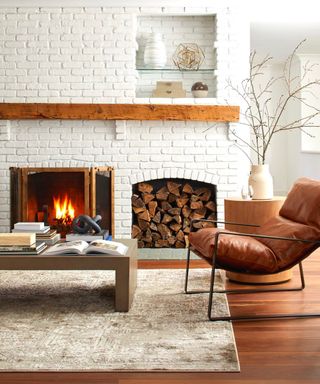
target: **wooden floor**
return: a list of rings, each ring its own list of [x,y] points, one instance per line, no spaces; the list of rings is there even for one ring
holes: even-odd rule
[[[277,320],[239,323],[233,324],[241,368],[241,373],[94,373],[0,373],[0,383],[69,383],[94,384],[98,383],[131,384],[207,384],[211,383],[228,384],[240,383],[244,384],[267,383],[273,384],[320,383],[320,319]],[[291,311],[320,311],[320,251],[315,253],[305,261],[304,265],[307,285],[303,292],[273,293],[258,295],[236,295],[230,296],[229,303],[231,312],[244,314],[250,310],[254,312],[266,310],[278,312]],[[183,267],[183,262],[154,262],[140,261],[140,268],[174,268]],[[297,270],[293,280],[290,284],[297,283]],[[198,262],[195,266],[202,266]]]

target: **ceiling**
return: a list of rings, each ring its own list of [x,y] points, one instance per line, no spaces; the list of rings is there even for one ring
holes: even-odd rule
[[[285,59],[302,40],[306,39],[306,41],[299,50],[299,53],[320,53],[320,2],[317,0],[290,1],[286,0],[270,0],[266,1],[256,0],[242,0],[250,21],[251,31],[251,49],[263,54],[269,54],[279,60]]]

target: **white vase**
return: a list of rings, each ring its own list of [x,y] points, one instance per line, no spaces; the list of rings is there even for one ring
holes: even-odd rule
[[[161,68],[166,65],[167,59],[166,49],[163,40],[162,42],[161,34],[157,33],[152,33],[147,40],[144,53],[144,63],[146,67],[151,68]]]
[[[273,180],[269,170],[269,165],[266,164],[262,165],[251,165],[251,172],[249,178],[249,185],[252,186],[253,192],[252,200],[253,199],[257,200],[262,199],[273,199]]]

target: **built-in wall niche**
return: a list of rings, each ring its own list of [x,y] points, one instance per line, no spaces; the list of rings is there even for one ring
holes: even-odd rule
[[[102,215],[101,228],[109,230],[110,234],[114,235],[114,176],[112,167],[75,168],[10,168],[11,184],[10,188],[11,204],[11,229],[15,223],[20,221],[33,222],[42,221],[51,226],[57,228],[60,233],[64,234],[70,231],[73,218],[81,214],[93,216],[98,215]]]
[[[192,97],[191,88],[194,83],[200,81],[207,84],[209,89],[207,97],[212,98],[216,98],[216,79],[215,70],[217,69],[216,50],[215,46],[216,36],[216,15],[211,15],[150,15],[137,17],[137,39],[136,66],[138,74],[136,89],[136,97],[152,97],[152,93],[156,86],[156,81],[183,81],[183,87],[187,92],[186,97]],[[177,48],[181,43],[195,43],[200,47],[204,54],[204,60],[198,70],[179,70],[175,65],[172,58]],[[144,53],[147,40],[151,33],[156,33],[160,34],[165,45],[167,56],[167,64],[162,68],[149,68],[144,65]]]
[[[216,220],[217,216],[216,195],[216,185],[198,181],[176,178],[162,178],[134,184],[132,188],[132,237],[138,240],[138,248],[183,248],[188,246],[188,236],[190,232],[190,225],[192,220],[197,219],[203,219]],[[194,224],[196,229],[215,226],[215,224],[207,222],[199,223]]]

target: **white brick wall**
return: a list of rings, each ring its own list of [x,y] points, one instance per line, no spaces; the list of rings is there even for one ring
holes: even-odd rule
[[[0,140],[0,173],[1,177],[0,192],[0,231],[7,231],[9,227],[9,167],[43,166],[48,167],[88,166],[109,165],[115,167],[115,199],[116,235],[130,237],[132,184],[144,180],[163,177],[189,178],[216,184],[218,188],[218,210],[220,217],[223,212],[223,198],[237,191],[237,159],[227,138],[227,126],[223,124],[205,124],[201,122],[158,122],[156,127],[152,126],[156,122],[126,122],[126,140],[116,140],[116,127],[114,122],[94,121],[36,121],[23,120],[10,122],[10,141]]]
[[[0,8],[1,25],[0,30],[0,83],[5,85],[0,88],[0,101],[21,102],[115,102],[117,98],[127,98],[133,100],[135,88],[135,55],[135,37],[133,33],[133,15],[107,8],[82,8]]]
[[[214,98],[210,103],[223,102],[229,95],[225,87],[225,79],[231,77],[243,77],[248,55],[243,41],[248,41],[248,31],[242,17],[216,0],[213,7],[123,7],[116,8],[110,7],[14,7],[10,8],[0,7],[0,102],[99,102],[103,103],[124,102],[137,102],[136,97],[149,97],[156,81],[162,78],[170,80],[183,80],[190,98],[190,87],[196,81],[203,81],[209,83],[209,97]],[[136,70],[136,61],[141,64],[145,35],[153,31],[160,31],[166,41],[169,65],[176,46],[180,43],[195,42],[204,50],[206,58],[203,67],[217,67],[215,74],[190,73],[186,74],[148,74],[139,76]],[[136,53],[137,39],[141,48]],[[204,101],[189,99],[190,103]],[[175,102],[186,103],[185,99]],[[139,78],[139,84],[136,91],[136,84]]]
[[[33,7],[0,7],[0,102],[130,103],[216,103],[225,104],[230,95],[225,86],[225,79],[229,77],[235,79],[243,77],[248,55],[244,42],[248,41],[248,35],[240,17],[234,17],[235,13],[219,1],[213,1],[210,8],[198,4],[197,8],[170,2],[164,6],[144,7],[134,5],[126,6],[122,0],[118,7],[66,7],[61,6]],[[9,167],[40,166],[58,167],[110,165],[115,167],[116,219],[116,236],[130,237],[131,220],[131,187],[133,183],[146,179],[162,177],[190,178],[218,184],[218,211],[221,219],[223,212],[223,198],[236,193],[238,189],[238,173],[245,165],[245,157],[235,150],[228,138],[227,125],[200,122],[120,121],[60,121],[43,120],[39,121],[0,121],[0,231],[7,231],[9,227]],[[216,98],[206,99],[160,99],[136,98],[137,73],[135,69],[136,55],[136,32],[141,21],[155,23],[152,28],[162,28],[165,35],[171,32],[170,20],[179,20],[179,25],[173,30],[175,42],[187,42],[189,23],[184,23],[182,15],[194,20],[193,33],[203,33],[202,42],[215,42],[215,51],[205,54],[208,60],[216,61],[217,69],[214,88]],[[214,19],[215,25],[212,35],[207,31]],[[202,21],[205,29],[197,32]],[[192,81],[207,79],[195,77]]]

